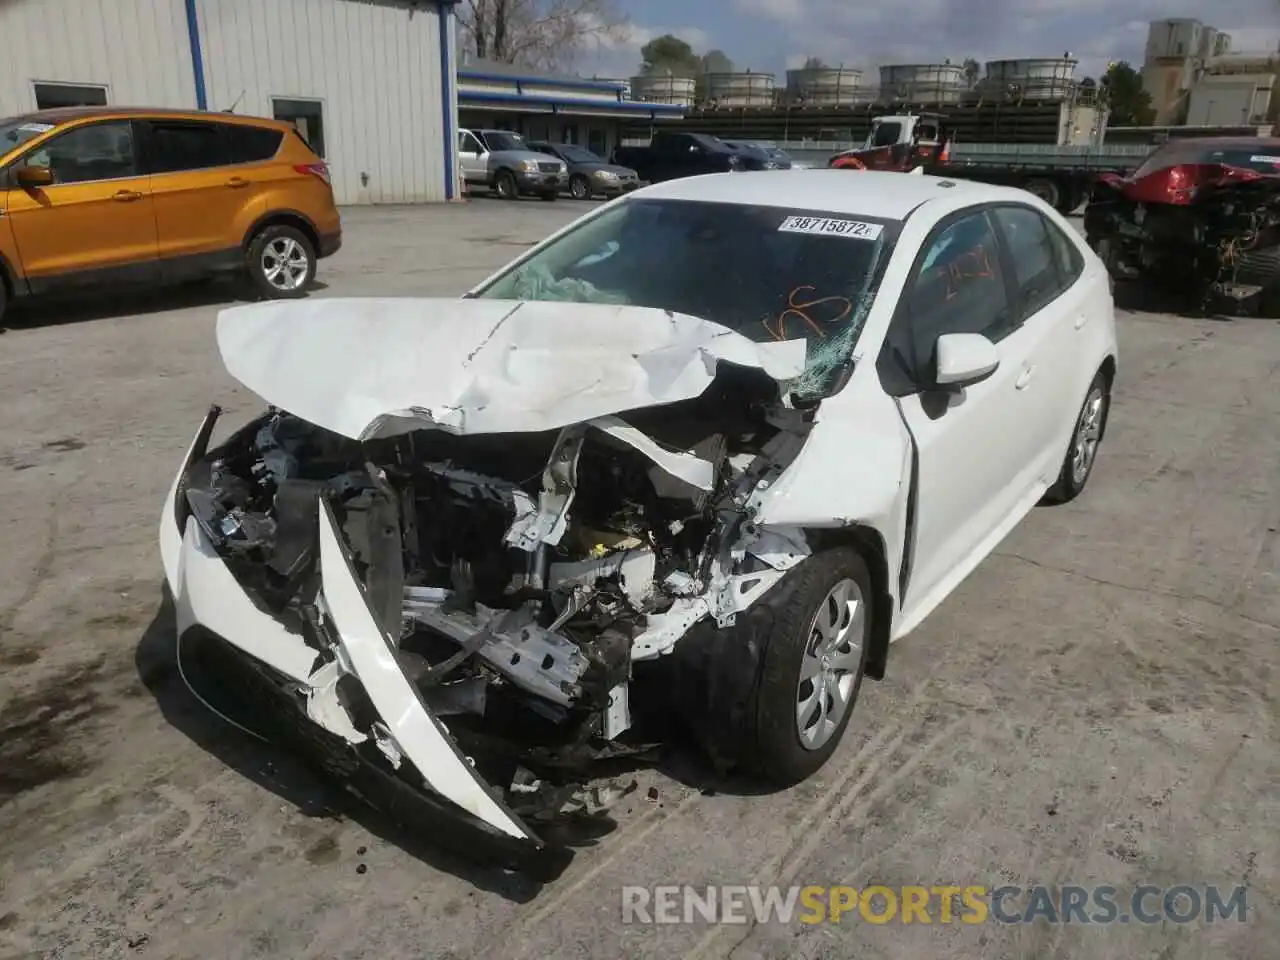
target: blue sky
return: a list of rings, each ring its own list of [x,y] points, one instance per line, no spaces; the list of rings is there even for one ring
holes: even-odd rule
[[[631,17],[630,37],[610,48],[584,52],[576,66],[581,73],[620,76],[637,72],[639,46],[654,36],[670,32],[687,40],[700,52],[719,47],[742,69],[781,74],[811,54],[833,64],[873,66],[886,63],[961,61],[970,55],[978,60],[1054,56],[1070,51],[1081,60],[1081,72],[1095,73],[1113,58],[1140,63],[1149,20],[1176,16],[1195,17],[1234,36],[1238,49],[1275,49],[1280,37],[1280,0],[1218,0],[1214,4],[1161,0],[890,0],[881,4],[864,0],[612,0]]]

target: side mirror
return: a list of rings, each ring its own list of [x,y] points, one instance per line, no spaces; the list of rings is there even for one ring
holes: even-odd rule
[[[989,376],[998,368],[1000,360],[996,345],[985,336],[974,333],[954,333],[941,335],[935,343],[936,370],[935,381],[938,386],[960,388],[977,383]]]
[[[27,166],[17,169],[15,177],[18,184],[25,188],[34,188],[52,185],[56,181],[53,172],[50,168],[42,166]]]

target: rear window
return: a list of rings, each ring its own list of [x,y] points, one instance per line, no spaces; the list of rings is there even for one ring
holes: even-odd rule
[[[1194,140],[1171,142],[1152,153],[1135,172],[1133,176],[1139,178],[1180,165],[1193,164],[1219,164],[1253,170],[1262,173],[1280,173],[1280,142],[1259,142],[1225,145],[1220,142],[1208,144]]]
[[[151,172],[155,174],[212,168],[225,165],[228,161],[226,145],[221,133],[220,125],[211,123],[151,121]]]
[[[284,136],[281,131],[267,128],[228,124],[223,127],[227,139],[229,159],[232,164],[259,162],[269,160],[277,154]]]

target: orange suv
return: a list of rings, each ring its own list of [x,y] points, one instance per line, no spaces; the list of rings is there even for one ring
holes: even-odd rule
[[[291,125],[280,121],[203,112],[85,107],[41,111],[0,121],[0,315],[9,299],[111,282],[169,283],[225,272],[245,273],[260,294],[273,298],[302,296],[314,277],[318,260],[335,252],[341,244],[341,225],[326,166]]]

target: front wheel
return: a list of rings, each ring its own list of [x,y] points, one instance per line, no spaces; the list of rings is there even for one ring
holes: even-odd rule
[[[268,299],[292,299],[304,296],[316,273],[317,259],[314,247],[306,235],[296,228],[288,225],[277,224],[265,227],[254,237],[247,250],[247,263],[250,279],[258,292]]]
[[[871,636],[873,594],[867,566],[856,549],[842,547],[815,554],[797,567],[760,602],[770,605],[774,621],[767,638],[754,705],[756,734],[754,754],[746,759],[755,772],[776,784],[789,785],[802,781],[820,769],[834,753],[848,725],[862,683]]]
[[[1050,503],[1064,503],[1075,499],[1084,489],[1096,461],[1096,455],[1105,431],[1110,402],[1110,388],[1105,374],[1099,370],[1092,382],[1077,418],[1071,441],[1057,480],[1046,496]]]
[[[584,201],[590,199],[591,195],[590,183],[585,176],[574,176],[570,183],[570,192],[572,197],[576,200]]]
[[[514,177],[510,171],[503,170],[498,173],[494,182],[494,190],[499,198],[505,200],[513,200],[517,198],[518,194],[518,188]]]

